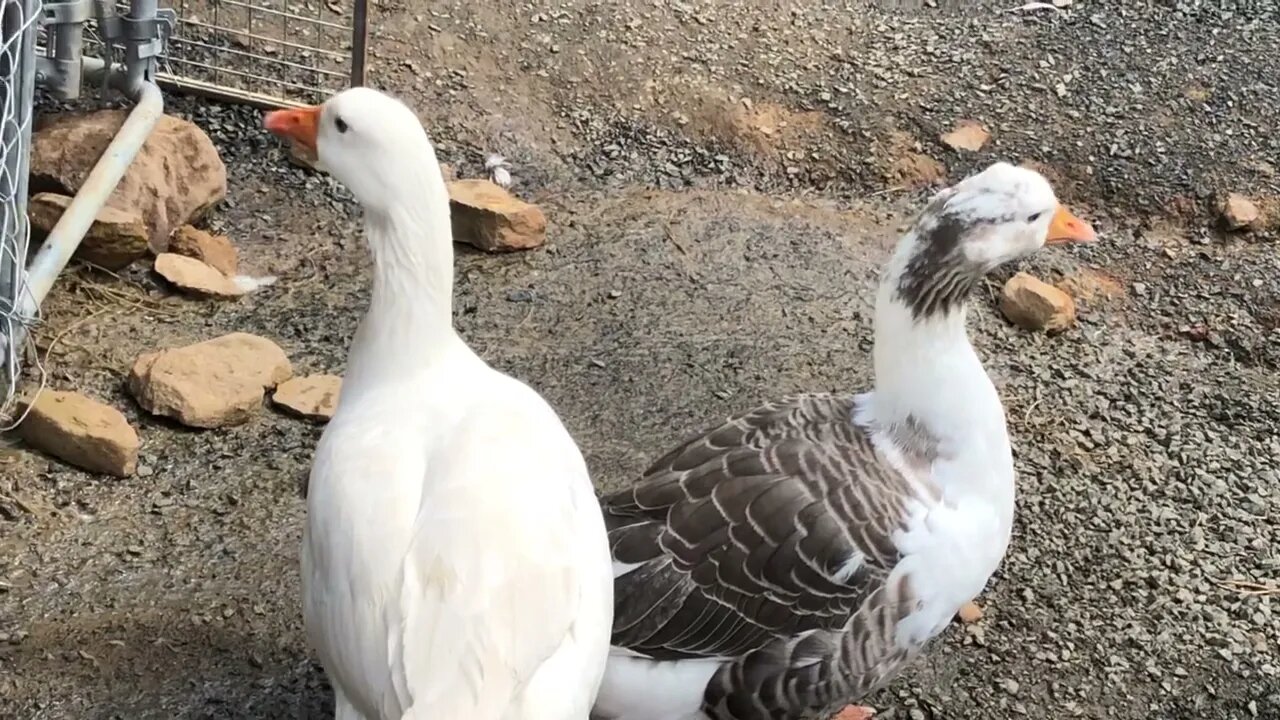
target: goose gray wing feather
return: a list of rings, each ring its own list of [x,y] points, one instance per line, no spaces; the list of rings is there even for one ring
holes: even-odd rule
[[[802,395],[763,405],[681,445],[654,464],[636,485],[606,497],[603,502],[615,563],[635,567],[616,578],[613,644],[658,660],[716,657],[731,661],[708,687],[708,704],[770,705],[770,686],[776,700],[809,703],[854,691],[896,662],[891,630],[912,605],[909,588],[885,585],[900,556],[891,538],[902,525],[913,490],[909,482],[878,453],[865,429],[853,423],[856,396]],[[757,715],[744,706],[723,718],[791,717],[790,713],[761,706]]]

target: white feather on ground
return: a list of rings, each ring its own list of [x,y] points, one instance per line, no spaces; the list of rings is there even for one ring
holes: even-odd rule
[[[497,154],[491,154],[486,158],[485,165],[485,169],[489,172],[491,180],[500,187],[507,188],[512,184],[512,179],[509,171],[510,165],[506,159],[502,156]]]
[[[250,293],[258,290],[264,287],[272,285],[279,279],[275,276],[270,275],[259,277],[254,277],[246,275],[237,275],[231,279],[235,285],[245,293]]]

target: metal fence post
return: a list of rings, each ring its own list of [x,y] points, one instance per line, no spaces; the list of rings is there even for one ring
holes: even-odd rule
[[[81,89],[81,58],[83,54],[85,23],[91,18],[92,12],[91,0],[58,0],[45,3],[42,15],[47,34],[46,55],[38,60],[37,81],[54,96],[63,100],[72,100],[79,97]]]

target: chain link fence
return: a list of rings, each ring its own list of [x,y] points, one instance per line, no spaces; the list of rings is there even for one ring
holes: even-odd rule
[[[41,10],[40,0],[3,0],[0,19],[0,151],[3,155],[3,167],[0,171],[0,335],[0,360],[3,364],[0,390],[6,405],[15,394],[19,375],[20,348],[15,339],[21,336],[29,319],[21,314],[30,231],[26,210],[28,170],[35,80],[35,34]]]

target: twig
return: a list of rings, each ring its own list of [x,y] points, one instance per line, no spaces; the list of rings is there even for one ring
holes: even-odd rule
[[[688,250],[675,235],[670,224],[664,223],[663,228],[666,239],[670,241],[676,248],[684,259],[681,263],[687,277],[694,282],[699,282],[700,278],[699,274],[689,266],[691,258]]]
[[[871,192],[863,197],[863,199],[867,199],[907,190],[906,185],[898,185]]]
[[[688,256],[689,253],[686,247],[676,238],[669,225],[664,225],[664,232],[668,240],[679,250],[682,255]]]
[[[118,312],[120,308],[104,307],[70,324],[52,338],[46,347],[43,360],[43,364],[47,366],[50,360],[51,354],[53,349],[61,339],[82,325],[104,314],[111,312]]]
[[[1035,386],[1035,399],[1027,408],[1024,413],[1023,420],[1024,425],[1028,423],[1032,412],[1041,403],[1042,399],[1040,395],[1040,390],[1039,386]]]
[[[1005,10],[1004,12],[1023,12],[1047,9],[1061,12],[1061,7],[1051,2],[1028,2],[1023,5]]]
[[[105,307],[74,322],[57,334],[49,343],[45,350],[43,360],[39,355],[38,349],[33,347],[33,351],[36,355],[36,366],[40,379],[39,385],[21,414],[8,425],[0,429],[4,431],[10,431],[16,428],[24,421],[34,405],[36,400],[47,387],[47,369],[53,349],[62,338],[80,326],[97,317],[109,312],[115,312],[117,308]]]
[[[1280,595],[1280,587],[1246,580],[1234,579],[1214,581],[1220,588],[1237,592],[1242,595],[1251,597],[1272,596]]]

